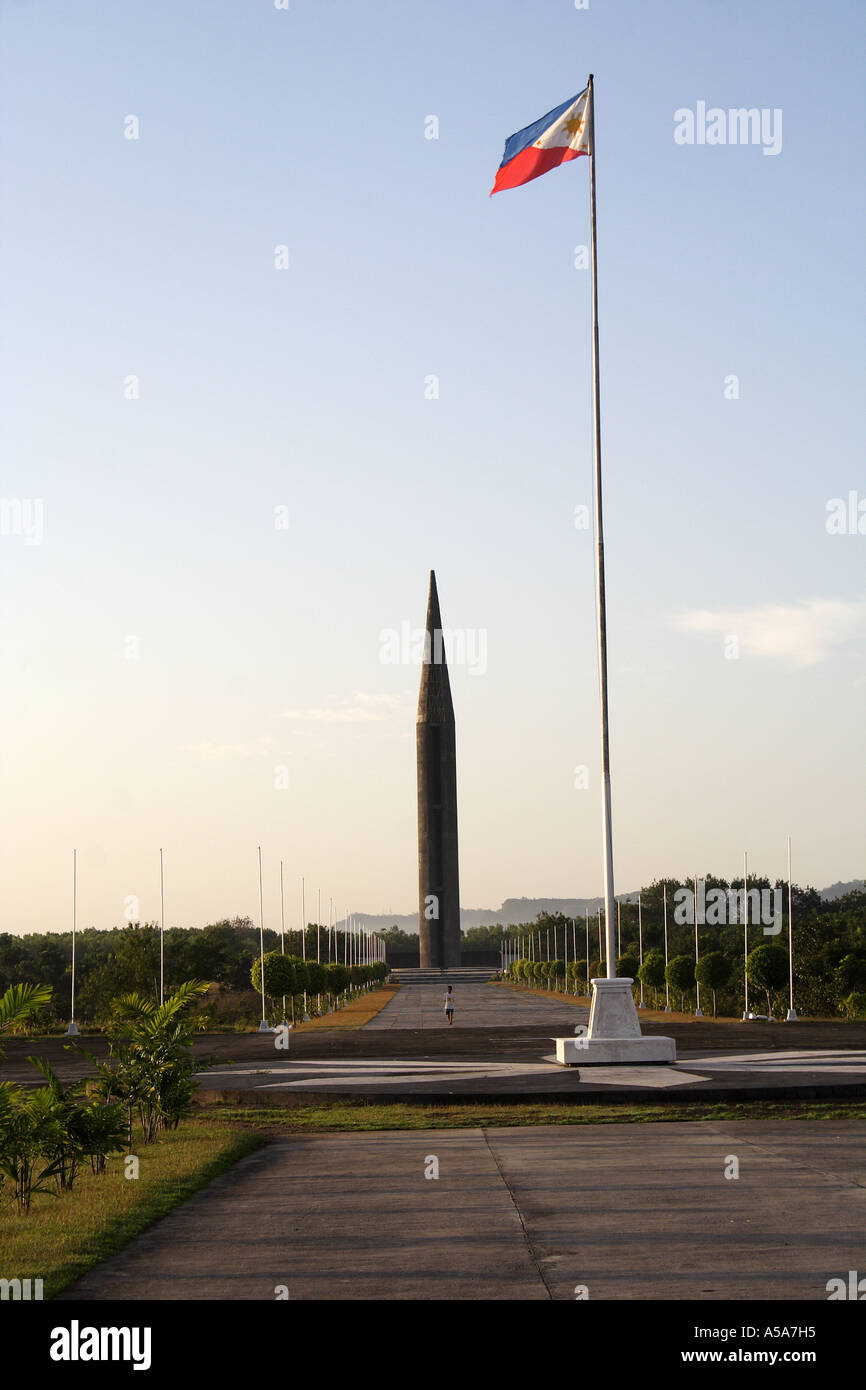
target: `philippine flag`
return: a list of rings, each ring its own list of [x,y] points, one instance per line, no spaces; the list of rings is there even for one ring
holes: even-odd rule
[[[589,126],[589,87],[582,92],[559,106],[529,126],[510,136],[506,142],[504,153],[491,194],[527,183],[562,163],[590,153]]]

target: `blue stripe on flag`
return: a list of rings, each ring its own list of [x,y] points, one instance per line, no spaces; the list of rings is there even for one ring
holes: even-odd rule
[[[511,135],[506,141],[504,153],[500,168],[510,162],[514,157],[540,137],[583,93],[579,93],[564,102],[531,125]]]

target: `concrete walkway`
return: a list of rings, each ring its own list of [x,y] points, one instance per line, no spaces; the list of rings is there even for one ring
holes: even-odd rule
[[[423,1299],[570,1300],[584,1284],[591,1299],[827,1299],[826,1281],[866,1267],[866,1131],[858,1122],[734,1122],[302,1135],[274,1142],[238,1165],[62,1295],[67,1300],[272,1300],[282,1284],[293,1300]],[[739,1161],[739,1177],[726,1178],[733,1156]],[[439,1177],[427,1179],[436,1158]]]
[[[401,988],[378,1015],[365,1025],[365,1031],[388,1029],[416,1030],[517,1027],[527,1024],[550,1026],[553,1031],[564,1026],[570,1034],[576,1023],[588,1021],[588,1011],[562,1001],[552,993],[549,1000],[530,994],[491,987],[487,980],[492,973],[465,968],[441,973],[430,971],[396,971],[395,976],[400,980]],[[454,1023],[449,1025],[444,1014],[444,999],[448,983],[453,986],[455,1000]]]

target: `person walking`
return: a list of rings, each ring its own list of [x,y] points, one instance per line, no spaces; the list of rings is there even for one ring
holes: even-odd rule
[[[454,1003],[454,996],[452,986],[449,984],[445,998],[445,1013],[449,1025],[453,1025]]]

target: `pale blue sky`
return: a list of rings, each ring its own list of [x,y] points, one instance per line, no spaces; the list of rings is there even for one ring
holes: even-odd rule
[[[864,875],[865,535],[827,535],[826,502],[866,490],[862,451],[863,9],[852,3],[602,3],[414,3],[293,0],[287,13],[262,0],[60,4],[6,0],[0,6],[2,237],[2,497],[44,501],[44,542],[0,535],[3,695],[2,930],[67,926],[70,849],[80,847],[80,924],[113,925],[130,893],[155,917],[157,846],[166,847],[168,921],[186,925],[257,908],[256,844],[263,845],[271,926],[280,855],[296,919],[298,879],[356,911],[411,911],[417,896],[414,737],[418,667],[380,662],[380,631],[423,622],[428,570],[436,567],[445,625],[486,632],[487,672],[452,671],[457,720],[463,906],[497,906],[505,896],[597,894],[601,885],[592,538],[573,527],[574,507],[591,501],[589,273],[573,268],[573,247],[588,241],[588,161],[580,160],[521,189],[487,197],[506,137],[596,79],[602,379],[616,884],[623,891],[664,872],[736,872],[745,846],[757,872],[783,873],[786,834],[793,835],[796,877],[819,884]],[[674,111],[697,105],[782,109],[783,150],[675,145]],[[739,660],[724,659],[727,634],[741,637]],[[290,268],[274,269],[274,246],[286,244]],[[727,375],[739,376],[740,399],[724,399]],[[140,139],[124,139],[126,116],[139,117]],[[140,400],[124,399],[124,380],[139,377]],[[274,788],[275,765],[289,767],[288,790]],[[588,790],[573,786],[578,764],[589,767]],[[439,400],[424,398],[429,375],[439,376]],[[274,529],[277,506],[288,507],[289,529]]]

